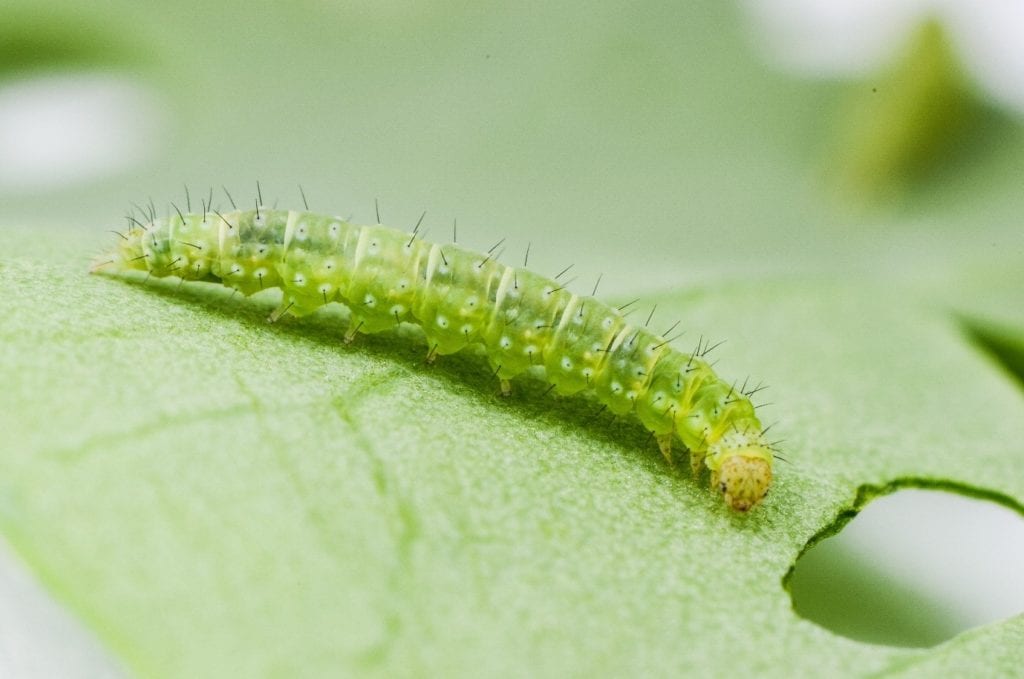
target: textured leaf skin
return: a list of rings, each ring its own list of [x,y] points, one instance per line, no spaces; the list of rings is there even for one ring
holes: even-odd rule
[[[0,427],[3,431],[0,528],[44,582],[141,676],[222,676],[227,673],[390,676],[510,676],[734,674],[737,668],[764,676],[824,673],[846,676],[1013,675],[1024,661],[1024,620],[1021,616],[961,635],[934,649],[908,650],[859,644],[827,632],[793,614],[782,580],[805,545],[875,492],[907,482],[967,490],[1021,510],[1024,482],[1019,473],[1019,441],[1024,440],[1024,400],[1017,385],[968,343],[950,318],[890,291],[822,281],[735,286],[653,299],[689,327],[720,327],[734,378],[749,373],[769,379],[789,464],[781,465],[772,492],[757,512],[737,517],[643,446],[645,430],[627,421],[593,417],[598,406],[581,397],[553,398],[527,381],[511,400],[497,397],[483,356],[461,352],[430,368],[402,330],[345,347],[340,341],[341,317],[325,312],[269,326],[262,320],[277,301],[270,292],[246,302],[212,285],[135,285],[83,274],[80,256],[96,239],[24,229],[3,232],[2,301]]]

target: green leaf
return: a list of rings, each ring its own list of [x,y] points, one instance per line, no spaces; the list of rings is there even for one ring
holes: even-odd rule
[[[251,2],[182,0],[171,8],[122,0],[86,6],[67,0],[13,0],[0,9],[0,23],[32,48],[27,66],[115,66],[161,91],[170,124],[149,165],[101,184],[55,193],[3,196],[0,235],[0,530],[52,591],[140,676],[651,675],[1012,675],[1024,662],[1024,617],[997,623],[924,651],[865,645],[836,636],[794,615],[784,580],[807,543],[834,530],[873,494],[904,484],[946,487],[994,499],[1021,512],[1024,487],[1019,465],[1024,416],[1021,391],[1008,371],[1024,340],[1019,173],[1024,131],[1006,119],[964,136],[968,149],[889,211],[848,215],[823,195],[823,147],[844,91],[770,72],[744,40],[745,29],[729,4],[485,6],[442,3],[414,10],[384,3],[295,2],[257,10]],[[729,341],[718,351],[722,376],[767,380],[765,418],[786,442],[767,503],[747,518],[732,515],[683,469],[669,469],[637,423],[600,417],[592,401],[543,396],[545,384],[519,379],[513,399],[500,399],[482,356],[459,354],[428,368],[415,330],[379,335],[344,347],[345,314],[337,310],[267,326],[273,295],[246,301],[213,286],[87,277],[86,264],[129,201],[183,202],[182,184],[229,187],[240,201],[256,178],[287,207],[298,205],[301,182],[314,208],[369,221],[378,195],[386,224],[411,226],[425,206],[433,240],[447,240],[450,215],[458,213],[460,241],[484,249],[505,234],[521,248],[532,240],[531,267],[552,273],[569,264],[626,301],[643,289],[666,326],[681,317],[686,350],[702,335]]]
[[[652,299],[689,330],[729,338],[719,357],[722,375],[768,379],[786,455],[766,504],[748,516],[736,516],[680,469],[669,469],[635,421],[601,419],[587,399],[544,397],[542,383],[519,379],[512,400],[499,398],[482,356],[458,355],[432,368],[423,364],[423,344],[413,331],[375,336],[347,348],[340,341],[345,319],[332,312],[270,326],[262,321],[273,299],[241,300],[212,285],[164,282],[144,286],[85,274],[80,239],[17,230],[3,237],[2,303],[0,429],[5,432],[0,500],[0,527],[44,581],[142,676],[327,675],[625,674],[746,671],[784,675],[824,672],[977,672],[979,654],[989,674],[1012,673],[1022,660],[1020,617],[963,635],[933,650],[906,650],[848,642],[802,620],[792,610],[782,581],[806,543],[874,489],[911,482],[965,489],[1021,509],[1024,487],[1017,460],[1024,431],[1024,401],[1018,388],[965,340],[955,321],[893,291],[840,283],[797,281],[734,286]]]

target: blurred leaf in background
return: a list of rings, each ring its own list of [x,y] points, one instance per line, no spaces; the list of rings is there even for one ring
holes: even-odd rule
[[[746,8],[762,30],[758,37],[781,66],[807,77],[859,79],[860,83],[836,117],[836,142],[829,146],[826,164],[842,200],[854,202],[898,199],[908,188],[906,184],[934,179],[939,172],[951,173],[972,154],[984,154],[1024,112],[1024,53],[1017,37],[1024,13],[1018,3],[923,2],[919,0],[820,3],[806,0],[746,0]]]

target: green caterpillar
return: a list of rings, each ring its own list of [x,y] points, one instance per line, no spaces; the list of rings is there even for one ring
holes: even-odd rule
[[[694,354],[679,353],[666,339],[627,322],[622,312],[591,297],[577,296],[558,283],[525,269],[500,264],[493,255],[424,241],[415,229],[411,234],[377,224],[360,226],[338,217],[258,207],[245,211],[191,213],[134,220],[113,251],[95,261],[92,271],[141,270],[158,277],[173,275],[185,280],[217,281],[246,295],[280,286],[284,298],[269,320],[288,314],[303,316],[333,301],[349,306],[352,320],[344,339],[349,343],[360,333],[379,333],[406,321],[420,326],[428,342],[428,362],[480,342],[505,395],[511,393],[510,379],[535,366],[543,366],[546,380],[563,395],[589,391],[611,412],[620,415],[632,413],[653,433],[666,460],[673,464],[672,448],[675,438],[688,450],[695,479],[706,465],[712,486],[731,508],[744,513],[763,500],[771,481],[772,452],[748,396],[714,375],[699,346]]]

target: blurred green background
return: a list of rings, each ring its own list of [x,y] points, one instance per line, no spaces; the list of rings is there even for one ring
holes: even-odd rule
[[[369,221],[376,197],[389,224],[410,226],[425,208],[433,238],[447,238],[452,218],[459,217],[466,242],[485,247],[506,235],[513,250],[535,241],[535,262],[542,271],[576,262],[583,281],[607,271],[605,291],[713,283],[774,273],[836,272],[895,279],[989,314],[1021,318],[990,293],[1020,284],[1023,129],[992,109],[952,135],[954,147],[931,137],[940,162],[882,210],[861,196],[835,197],[827,177],[862,149],[836,148],[842,122],[867,86],[773,73],[758,53],[756,29],[732,3],[551,4],[298,2],[286,4],[237,3],[23,2],[4,3],[2,77],[12,79],[34,69],[109,68],[146,88],[163,119],[141,166],[64,190],[3,195],[5,219],[90,228],[120,224],[111,207],[152,197],[161,211],[184,201],[184,182],[196,193],[223,185],[251,201],[257,179],[285,205],[297,205],[301,183],[315,207]],[[868,101],[913,96],[897,84]],[[867,85],[886,82],[884,72]]]
[[[313,209],[371,222],[378,199],[384,224],[410,228],[425,209],[428,239],[447,240],[457,217],[460,243],[482,249],[507,236],[507,261],[516,261],[531,242],[530,267],[550,275],[574,263],[578,290],[588,292],[600,273],[602,295],[614,299],[673,290],[677,300],[709,290],[755,289],[766,283],[818,292],[815,302],[837,314],[868,313],[860,302],[819,290],[891,289],[966,328],[965,335],[992,354],[995,369],[1019,373],[1024,361],[1024,190],[1024,129],[1017,114],[995,105],[962,72],[941,31],[908,35],[905,56],[856,81],[794,76],[769,67],[756,24],[734,3],[428,3],[298,1],[289,3],[6,0],[0,8],[0,90],[58,74],[106,74],[129,90],[118,102],[119,128],[109,147],[125,143],[131,157],[106,172],[20,183],[13,153],[0,161],[0,224],[20,250],[11,256],[58,259],[80,251],[82,272],[90,255],[109,243],[131,204],[152,200],[160,213],[184,204],[187,183],[194,204],[213,186],[216,204],[227,205],[223,184],[241,204],[253,201],[258,180],[268,201],[298,207],[301,184]],[[807,329],[795,323],[765,335],[763,352],[787,353]],[[838,580],[864,577],[864,567],[850,558],[830,561]],[[840,359],[856,350],[836,344],[825,352]],[[868,173],[870,181],[836,182],[851,173]],[[806,532],[792,530],[795,543],[815,533],[809,518]],[[82,123],[72,104],[69,125]]]

